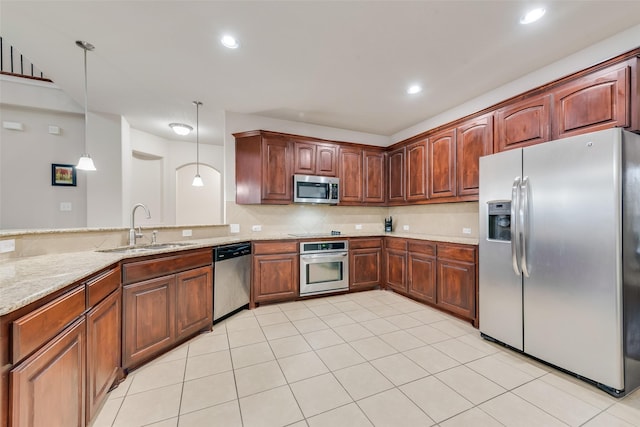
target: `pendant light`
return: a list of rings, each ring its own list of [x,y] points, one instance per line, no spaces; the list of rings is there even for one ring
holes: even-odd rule
[[[88,128],[88,106],[87,83],[87,51],[93,51],[95,46],[85,41],[76,41],[76,45],[84,50],[84,84],[85,106],[85,153],[81,156],[75,169],[90,171],[95,171],[96,168],[91,157],[87,152]]]
[[[199,173],[199,108],[203,103],[198,101],[193,101],[193,103],[196,107],[196,148],[197,152],[196,173],[191,186],[198,187],[202,187],[204,184],[202,179]]]

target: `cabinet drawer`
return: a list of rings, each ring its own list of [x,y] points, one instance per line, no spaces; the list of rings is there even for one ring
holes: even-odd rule
[[[116,268],[106,271],[101,274],[94,277],[85,283],[87,294],[87,307],[93,307],[112,292],[120,287],[120,268],[118,265]]]
[[[373,239],[351,239],[349,242],[349,249],[357,249],[378,248],[382,248],[382,239],[378,238]]]
[[[123,265],[123,285],[146,280],[187,270],[198,267],[212,264],[213,260],[213,255],[211,250],[200,251],[188,253],[180,253],[173,256],[160,257],[143,261],[129,263]]]
[[[475,247],[465,246],[444,245],[438,244],[437,247],[437,254],[438,258],[447,259],[470,262],[475,262]]]
[[[252,251],[254,255],[269,254],[298,253],[298,241],[287,241],[285,242],[263,242],[253,243],[253,249]]]
[[[52,338],[85,311],[85,286],[80,286],[40,308],[16,320],[12,325],[12,363],[17,363]]]
[[[426,242],[412,241],[408,241],[408,251],[413,253],[417,253],[434,256],[436,255],[436,245],[432,243]]]
[[[407,243],[405,239],[397,238],[386,238],[385,241],[385,245],[387,249],[393,249],[402,251],[406,251],[407,247]]]

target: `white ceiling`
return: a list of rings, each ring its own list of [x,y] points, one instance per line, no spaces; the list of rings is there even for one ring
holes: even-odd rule
[[[525,1],[85,1],[0,1],[0,34],[76,100],[83,105],[83,51],[74,44],[77,39],[93,43],[97,49],[89,54],[89,110],[123,115],[134,128],[175,140],[167,125],[177,121],[195,125],[195,108],[191,102],[200,99],[200,140],[204,143],[223,143],[224,111],[255,114],[389,136],[640,23],[640,1],[542,1],[548,12],[542,21],[525,27],[518,23],[519,17],[535,2]],[[218,41],[225,32],[237,36],[242,46],[234,51],[224,48]],[[417,96],[406,95],[406,87],[413,82],[422,84],[425,90]]]

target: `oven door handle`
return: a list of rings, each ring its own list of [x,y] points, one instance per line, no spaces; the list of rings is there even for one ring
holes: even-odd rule
[[[343,257],[346,257],[348,254],[348,252],[340,252],[342,253],[320,254],[304,254],[300,256],[301,261],[302,260],[317,260],[328,261],[332,259],[336,259],[340,260],[342,256]]]

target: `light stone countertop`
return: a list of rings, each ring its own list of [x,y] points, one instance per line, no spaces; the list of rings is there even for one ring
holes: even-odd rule
[[[159,249],[143,253],[129,254],[125,253],[89,251],[45,255],[7,260],[0,262],[0,316],[4,315],[27,305],[54,292],[90,276],[98,271],[124,259],[152,255],[216,246],[247,241],[320,238],[312,235],[303,237],[286,234],[272,234],[252,233],[251,235],[231,236],[184,241],[190,245],[175,248]],[[321,236],[334,238],[365,237],[379,237],[388,236],[441,242],[477,245],[479,239],[404,233],[345,233],[335,236]]]

